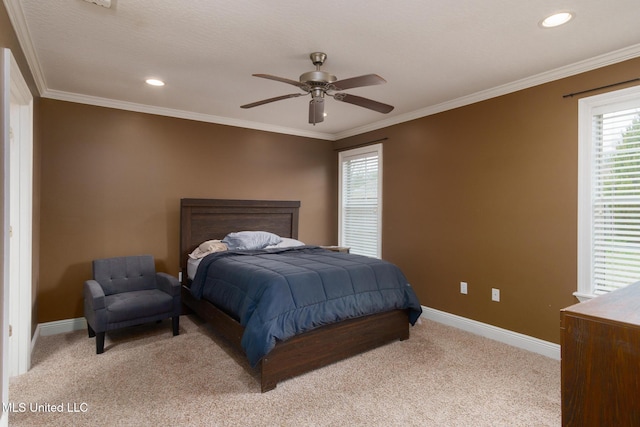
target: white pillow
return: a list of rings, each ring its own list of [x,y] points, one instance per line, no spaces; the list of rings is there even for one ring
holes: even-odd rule
[[[200,244],[189,256],[190,258],[195,259],[199,259],[204,257],[212,253],[217,252],[225,251],[228,249],[226,244],[221,242],[220,240],[209,240]]]

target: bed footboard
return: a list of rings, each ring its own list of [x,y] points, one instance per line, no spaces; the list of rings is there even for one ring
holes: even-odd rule
[[[409,328],[408,315],[405,310],[394,310],[324,326],[294,337],[286,341],[278,341],[273,349],[260,362],[261,391],[266,392],[275,388],[279,382],[356,355],[397,340],[405,340],[409,338]],[[244,329],[237,321],[207,301],[195,299],[187,287],[182,287],[182,301],[187,310],[182,312],[186,315],[190,309],[214,327],[215,331],[231,343],[238,351],[242,352],[241,340]]]
[[[294,337],[286,341],[277,343],[275,348],[261,360],[261,391],[265,392],[274,389],[279,382],[336,362],[375,348],[396,340],[405,340],[409,338],[409,325],[407,312],[403,310],[396,310],[344,321],[339,323],[325,326]]]

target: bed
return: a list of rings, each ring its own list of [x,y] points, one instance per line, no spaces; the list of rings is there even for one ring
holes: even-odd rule
[[[213,239],[222,239],[229,233],[244,230],[259,230],[273,233],[284,238],[298,239],[298,215],[300,203],[295,201],[224,200],[219,199],[181,199],[181,232],[180,259],[182,282],[182,300],[186,312],[194,312],[209,323],[217,333],[225,338],[239,351],[251,356],[243,347],[243,336],[249,334],[248,326],[219,302],[215,303],[199,296],[195,290],[202,280],[197,277],[194,282],[186,275],[189,256],[202,242]],[[416,320],[416,309],[413,303],[411,309],[393,309],[339,321],[314,328],[283,340],[276,340],[275,345],[263,355],[255,356],[254,364],[260,371],[261,391],[265,392],[275,388],[278,382],[330,364],[396,340],[409,339],[409,319]],[[297,251],[305,257],[329,258],[329,251],[317,248],[304,247]],[[281,250],[289,255],[289,249]],[[224,253],[230,258],[236,255]],[[325,252],[325,256],[316,252]]]

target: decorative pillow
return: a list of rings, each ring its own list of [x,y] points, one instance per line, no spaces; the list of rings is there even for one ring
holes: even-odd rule
[[[265,248],[266,246],[279,244],[282,239],[277,235],[269,232],[261,231],[242,231],[240,232],[230,233],[221,241],[226,244],[230,250],[252,250]]]
[[[306,244],[298,240],[290,238],[281,237],[282,240],[279,244],[267,246],[267,248],[283,248],[300,246],[304,246]]]
[[[221,242],[220,240],[210,240],[202,243],[189,255],[190,258],[195,259],[199,259],[204,257],[212,253],[217,252],[225,251],[228,249],[226,244]]]

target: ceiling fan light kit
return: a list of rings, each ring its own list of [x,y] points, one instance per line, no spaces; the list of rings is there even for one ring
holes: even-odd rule
[[[393,106],[369,99],[339,92],[348,89],[387,83],[383,78],[375,74],[371,74],[340,80],[335,76],[320,69],[326,60],[327,54],[320,52],[314,52],[310,54],[310,59],[317,69],[301,74],[298,81],[267,74],[253,74],[253,76],[277,81],[293,85],[301,89],[305,93],[295,93],[271,98],[243,105],[240,108],[251,108],[280,100],[302,96],[310,93],[311,97],[309,104],[309,123],[314,125],[324,121],[324,101],[325,95],[340,101],[386,114],[393,110]]]

